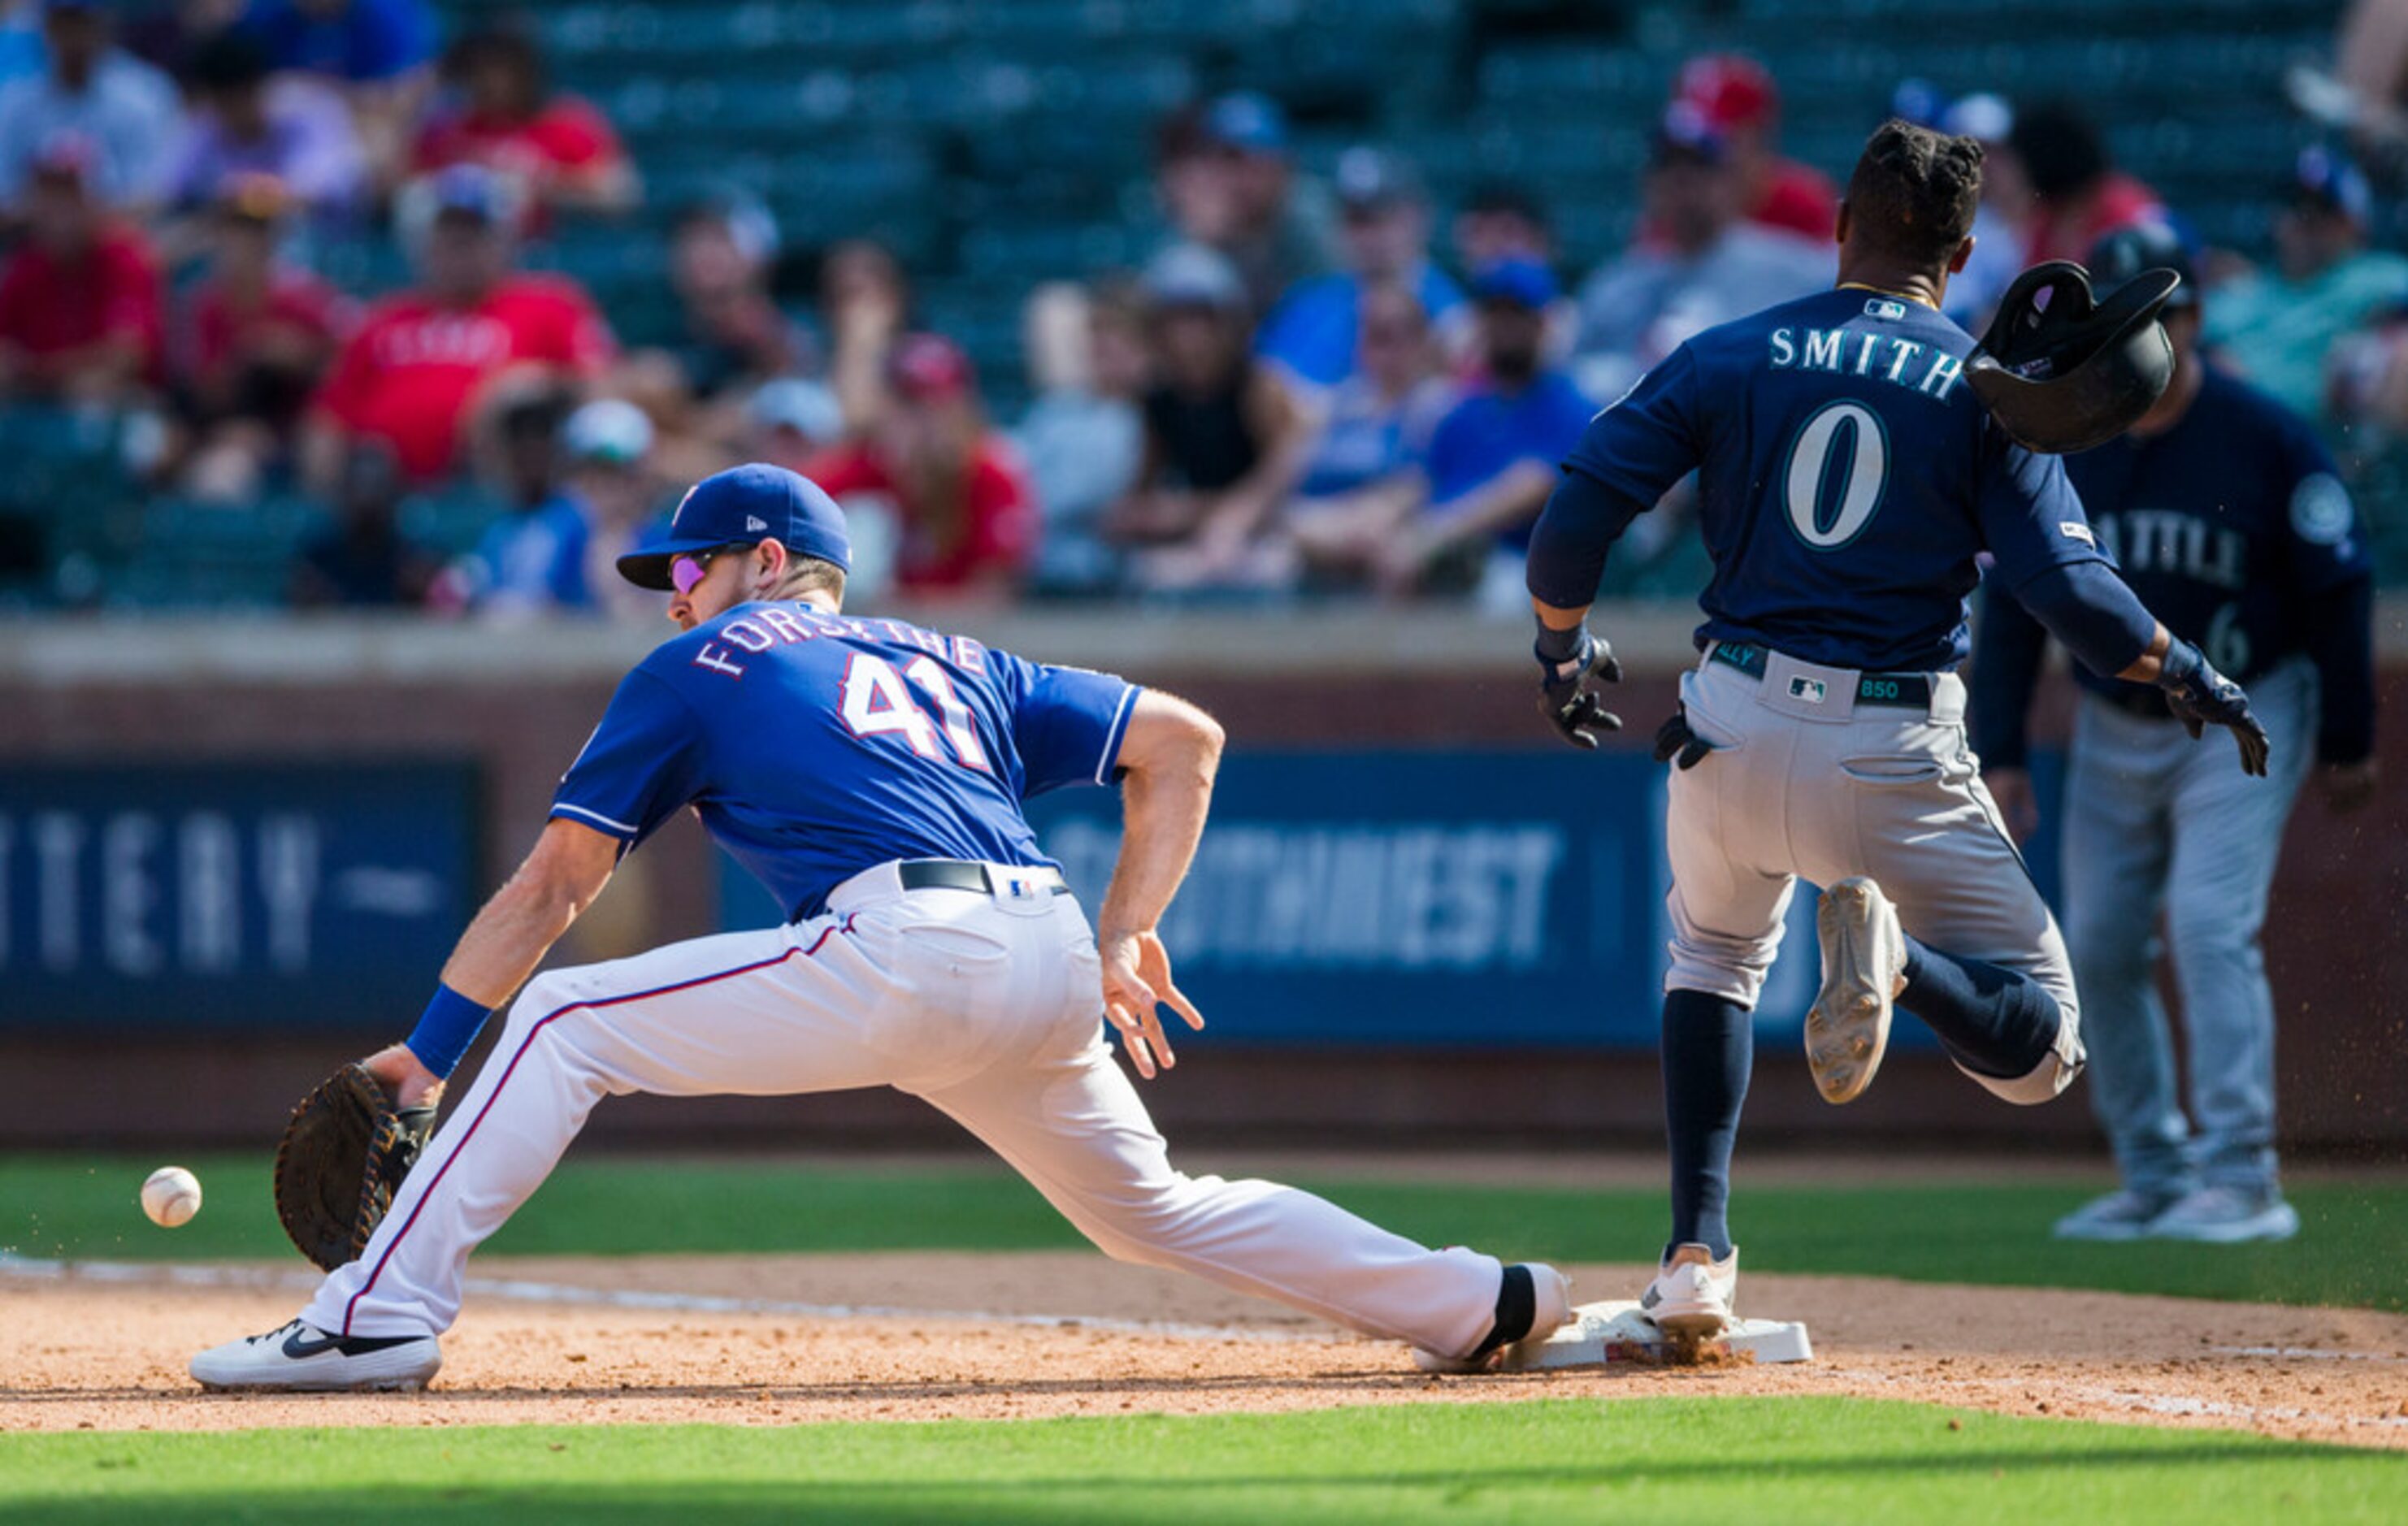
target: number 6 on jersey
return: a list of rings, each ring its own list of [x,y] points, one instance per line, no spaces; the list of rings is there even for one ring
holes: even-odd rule
[[[958,764],[983,772],[991,769],[969,708],[960,698],[944,668],[932,656],[918,657],[900,673],[884,658],[864,651],[851,657],[842,682],[840,713],[847,727],[861,738],[899,733],[918,756],[934,759],[946,755],[938,741],[939,727],[914,698],[915,688],[932,703],[941,720],[942,737]]]

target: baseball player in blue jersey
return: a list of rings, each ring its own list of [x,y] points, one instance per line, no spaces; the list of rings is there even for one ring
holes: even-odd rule
[[[2306,422],[2264,393],[2203,364],[2197,350],[2201,313],[2180,239],[2158,225],[2111,234],[2088,259],[2093,275],[2109,281],[2158,266],[2185,274],[2166,321],[2177,364],[2166,395],[2123,437],[2067,460],[2068,472],[2128,583],[2172,629],[2247,684],[2278,761],[2266,783],[2248,780],[2219,749],[2191,749],[2157,690],[2075,670],[2082,688],[2065,788],[2063,905],[2067,943],[2086,1012],[2092,1104],[2114,1147],[2124,1185],[2060,1220],[2057,1234],[2075,1239],[2174,1238],[2215,1242],[2289,1238],[2299,1217],[2279,1192],[2274,1147],[2273,1007],[2258,941],[2285,823],[2311,761],[2321,762],[2327,800],[2344,809],[2365,804],[2374,790],[2371,553],[2335,465]],[[2047,637],[2011,600],[1986,600],[1971,674],[1974,736],[1991,790],[2018,836],[2035,821],[2026,762],[2025,714]],[[2154,924],[2162,906],[2183,1002],[2193,1127],[2181,1104],[2165,1011],[2156,989]]]
[[[1591,422],[1542,515],[1528,563],[1546,714],[1571,743],[1587,747],[1614,725],[1599,685],[1619,677],[1609,649],[1584,625],[1612,541],[1672,484],[1696,470],[1701,535],[1714,564],[1698,635],[1703,661],[1681,680],[1682,707],[1658,734],[1657,756],[1672,761],[1668,820],[1672,935],[1662,1030],[1672,1213],[1671,1240],[1641,1303],[1668,1332],[1713,1334],[1731,1320],[1738,1263],[1726,1216],[1730,1153],[1753,1057],[1750,1014],[1775,954],[1797,878],[1826,887],[1816,914],[1823,981],[1806,1023],[1806,1055],[1822,1095],[1844,1104],[1873,1079],[1898,1003],[1928,1023],[1958,1068],[2000,1098],[2033,1105],[2058,1095],[2084,1064],[2074,990],[2060,934],[2004,832],[1966,741],[1963,661],[1978,552],[1992,553],[1995,578],[2093,668],[2164,688],[2179,713],[2234,729],[2247,764],[2262,769],[2263,742],[2242,692],[2161,627],[2114,575],[2057,458],[2015,446],[1966,383],[1973,340],[1939,313],[1950,274],[1964,266],[1980,184],[1980,145],[1892,121],[1873,133],[1855,170],[1839,222],[1839,285],[1693,336]]]
[[[1157,1005],[1199,1027],[1156,932],[1203,830],[1222,733],[1192,705],[1100,673],[1036,664],[959,636],[838,614],[849,554],[840,511],[812,484],[789,471],[755,464],[698,483],[661,538],[618,563],[639,585],[674,591],[668,612],[682,629],[630,673],[565,778],[534,852],[466,932],[417,1030],[366,1062],[408,1105],[434,1094],[492,1008],[518,991],[501,1041],[402,1187],[360,1259],[331,1273],[294,1322],[196,1355],[192,1376],[211,1388],[331,1389],[422,1386],[440,1365],[437,1338],[457,1315],[466,1258],[546,1177],[597,1101],[610,1094],[786,1094],[886,1084],[925,1099],[984,1140],[1111,1256],[1194,1273],[1413,1347],[1426,1367],[1474,1366],[1513,1341],[1549,1334],[1571,1313],[1561,1274],[1456,1248],[1430,1251],[1297,1190],[1180,1174],[1102,1037],[1108,1019],[1142,1077],[1172,1064]],[[689,806],[710,834],[767,885],[792,918],[784,927],[694,940],[624,961],[533,974],[550,946],[601,891],[620,857]],[[1120,780],[1125,834],[1096,933],[1038,846],[1020,803],[1057,786]]]

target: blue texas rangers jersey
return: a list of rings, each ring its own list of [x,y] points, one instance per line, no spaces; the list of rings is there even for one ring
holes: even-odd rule
[[[2011,590],[2052,566],[2103,559],[2059,460],[2027,451],[2007,439],[1961,379],[1972,339],[1932,308],[1857,288],[1839,288],[1784,304],[1691,337],[1592,422],[1565,464],[1645,507],[1693,469],[1698,472],[1700,530],[1716,569],[1700,603],[1708,617],[1698,638],[1758,642],[1805,661],[1860,669],[1943,669],[1969,652],[1967,596],[1977,584],[1976,554],[1987,549]]]
[[[687,804],[716,840],[767,886],[793,919],[817,915],[831,889],[863,869],[897,859],[947,858],[1050,867],[1020,809],[1025,797],[1074,782],[1109,783],[1138,690],[1116,677],[1033,663],[971,641],[886,620],[851,619],[781,602],[743,604],[661,646],[623,680],[601,722],[561,783],[551,813],[635,845]]]
[[[2243,682],[2303,649],[2309,604],[2337,588],[2372,576],[2371,547],[2332,460],[2307,424],[2264,393],[2210,366],[2196,399],[2171,429],[2145,439],[2127,435],[2068,460],[2069,474],[2086,502],[2095,507],[2097,532],[2134,592],[2174,635],[2200,645],[2212,664]],[[2136,688],[2075,665],[2076,678],[2102,694]]]

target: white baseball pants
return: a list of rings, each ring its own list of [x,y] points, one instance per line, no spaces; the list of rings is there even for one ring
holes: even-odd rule
[[[1965,687],[1954,674],[1933,674],[1928,708],[1858,704],[1858,672],[1803,663],[1774,652],[1758,677],[1708,659],[1682,678],[1681,692],[1692,730],[1716,749],[1694,768],[1670,772],[1668,820],[1672,937],[1666,990],[1698,990],[1753,1009],[1781,942],[1786,910],[1799,877],[1822,886],[1860,875],[1879,882],[1908,933],[1934,948],[2016,971],[2037,980],[2057,1002],[2065,1027],[2061,1044],[2028,1077],[2001,1078],[1965,1073],[2005,1100],[2028,1105],[2056,1097],[2078,1073],[2065,1059],[2077,1052],[2078,1003],[2064,940],[1998,816],[1965,736]]]
[[[302,1316],[312,1326],[347,1335],[439,1333],[456,1319],[467,1256],[540,1185],[603,1095],[789,1094],[886,1084],[925,1099],[985,1141],[1097,1246],[1117,1260],[1187,1271],[1373,1334],[1458,1357],[1489,1333],[1502,1271],[1496,1258],[1459,1248],[1432,1251],[1303,1192],[1265,1181],[1188,1177],[1169,1166],[1165,1143],[1102,1036],[1099,957],[1087,920],[1071,895],[902,889],[891,863],[838,886],[824,916],[783,928],[692,940],[627,960],[539,974],[512,1005],[501,1041],[437,1133],[361,1259],[330,1274]]]

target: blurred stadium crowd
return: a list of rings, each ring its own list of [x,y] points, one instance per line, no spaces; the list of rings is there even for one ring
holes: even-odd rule
[[[1990,155],[1975,261],[1951,291],[1952,316],[1976,332],[2011,276],[2134,221],[2164,220],[2198,249],[2215,356],[2319,422],[2360,488],[2390,579],[2408,572],[2408,265],[2378,183],[2399,175],[2408,5],[2042,0],[1952,11],[1944,37],[1903,0],[1730,0],[1686,7],[1568,0],[905,0],[894,4],[675,0],[496,7],[402,0],[7,0],[0,12],[0,607],[398,606],[484,614],[657,615],[608,567],[686,482],[740,458],[796,465],[844,502],[856,522],[859,595],[1271,604],[1297,598],[1455,598],[1518,607],[1526,533],[1584,421],[1692,332],[1830,282],[1837,189],[1866,130],[1890,113],[1980,137]],[[1633,528],[1608,594],[1692,593],[1703,567],[1675,503]],[[2041,46],[2052,17],[2083,40]]]

